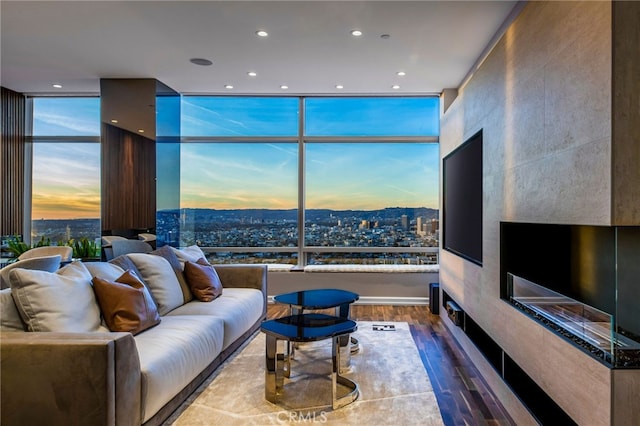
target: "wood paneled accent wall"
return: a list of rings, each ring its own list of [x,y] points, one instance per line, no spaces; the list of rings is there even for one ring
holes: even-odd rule
[[[102,144],[101,148],[102,158],[101,186],[102,198],[102,230],[155,228],[156,214],[156,150],[155,141],[111,125],[102,123]]]
[[[24,95],[2,87],[1,92],[1,126],[2,130],[0,148],[0,235],[23,234],[24,191],[25,143],[25,109],[26,101]]]

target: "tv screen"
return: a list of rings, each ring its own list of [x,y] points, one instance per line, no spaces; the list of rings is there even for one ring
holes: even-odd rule
[[[443,159],[443,248],[476,264],[482,265],[482,210],[483,206],[482,173],[483,156],[482,135],[482,129]]]

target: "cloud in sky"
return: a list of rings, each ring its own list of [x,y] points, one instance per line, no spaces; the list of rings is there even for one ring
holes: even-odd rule
[[[438,172],[432,167],[425,167],[424,163],[434,162],[437,170],[438,154],[438,145],[426,143],[379,144],[361,144],[307,143],[306,148],[306,204],[308,208],[352,209],[375,209],[400,205],[417,207],[421,206],[437,208]],[[272,144],[220,143],[216,144],[186,144],[182,146],[182,195],[181,206],[186,207],[217,208],[295,208],[297,204],[297,144]]]
[[[37,218],[57,219],[74,218],[93,218],[100,217],[100,145],[96,143],[34,143],[33,170],[32,217]]]
[[[297,144],[249,144],[245,143],[233,144],[226,143],[210,144],[199,144],[195,143],[182,145],[181,188],[181,206],[186,207],[217,208],[295,208],[297,204]]]
[[[306,196],[307,208],[359,209],[375,209],[393,206],[420,206],[437,208],[437,203],[432,202],[432,194],[438,192],[438,173],[425,173],[420,161],[438,161],[438,145],[425,143],[403,143],[399,144],[380,143],[376,144],[308,144],[307,149],[307,158],[318,159],[318,162],[308,163]],[[325,205],[329,200],[333,200],[330,206]],[[401,192],[395,188],[403,188]]]
[[[34,111],[33,134],[37,136],[100,136],[100,99],[95,97],[88,97],[84,98],[34,98]]]
[[[187,136],[296,136],[298,129],[298,98],[292,97],[184,97],[182,104],[182,135]]]

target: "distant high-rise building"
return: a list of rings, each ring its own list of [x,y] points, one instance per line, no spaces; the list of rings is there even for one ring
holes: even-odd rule
[[[420,235],[424,235],[425,233],[424,226],[423,217],[420,216],[416,218],[416,234]]]
[[[403,229],[408,230],[409,228],[409,223],[408,216],[406,215],[402,215],[401,218],[401,225]]]
[[[434,234],[439,230],[439,221],[436,219],[432,219],[431,222],[431,233]]]

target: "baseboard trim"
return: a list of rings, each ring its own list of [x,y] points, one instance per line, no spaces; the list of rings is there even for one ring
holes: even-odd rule
[[[376,296],[362,296],[353,304],[364,305],[429,305],[429,297],[390,297],[384,296],[380,297]],[[267,297],[268,303],[275,303],[273,299],[275,297],[271,295]]]

